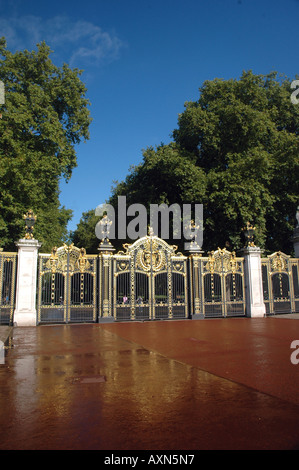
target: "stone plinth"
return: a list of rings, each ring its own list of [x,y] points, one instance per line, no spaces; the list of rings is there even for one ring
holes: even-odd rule
[[[264,302],[263,291],[262,271],[261,264],[261,251],[259,247],[251,246],[243,249],[244,263],[245,289],[246,303],[246,315],[250,317],[263,317],[266,315],[266,311]]]
[[[16,306],[14,314],[14,324],[17,326],[35,326],[37,317],[36,312],[36,293],[37,271],[37,266],[38,250],[41,245],[37,240],[31,239],[22,239],[15,244],[18,248],[18,266],[17,273],[16,296]]]

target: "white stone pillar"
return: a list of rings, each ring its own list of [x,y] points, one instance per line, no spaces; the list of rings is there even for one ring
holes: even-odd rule
[[[246,303],[246,315],[250,317],[264,317],[266,313],[263,294],[262,269],[261,264],[261,251],[259,247],[249,246],[243,249],[244,263],[245,289]]]
[[[36,239],[22,239],[15,244],[18,248],[18,262],[17,273],[16,296],[16,306],[14,314],[14,324],[17,326],[35,326],[37,318],[36,307],[36,295],[37,273],[37,268],[38,250],[41,245]]]

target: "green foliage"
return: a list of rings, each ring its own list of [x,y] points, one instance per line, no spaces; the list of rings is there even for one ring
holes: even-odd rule
[[[299,161],[299,108],[291,103],[290,97],[291,93],[290,82],[287,78],[278,77],[276,72],[266,75],[255,75],[251,72],[244,72],[239,80],[216,80],[204,83],[197,102],[186,103],[184,112],[179,116],[178,127],[173,134],[176,144],[196,156],[196,164],[205,170],[207,179],[207,191],[204,199],[205,239],[207,246],[226,241],[238,249],[242,244],[240,229],[248,219],[257,226],[256,242],[268,251],[280,250],[290,252],[292,248],[291,238],[295,220],[296,207],[298,203]]]
[[[59,178],[64,177],[67,181],[71,176],[72,170],[76,165],[75,145],[83,139],[88,139],[90,119],[88,107],[89,102],[85,97],[86,89],[80,78],[81,72],[77,69],[70,69],[66,63],[61,67],[54,66],[50,58],[50,48],[43,42],[37,45],[37,51],[19,51],[14,54],[7,50],[4,38],[0,39],[0,79],[5,83],[5,103],[2,107],[0,154],[0,242],[7,249],[13,249],[15,241],[24,235],[24,224],[21,216],[29,209],[33,209],[38,218],[35,235],[43,244],[43,249],[48,252],[53,245],[61,243],[67,235],[66,225],[71,216],[71,211],[59,206]]]
[[[98,252],[97,248],[98,248],[100,241],[96,238],[95,231],[95,227],[98,221],[99,221],[99,217],[95,215],[95,210],[90,210],[83,213],[79,223],[75,231],[71,232],[70,237],[71,241],[79,248],[85,248],[87,253],[92,253],[97,254]]]
[[[192,156],[186,152],[182,152],[174,143],[169,145],[162,145],[156,148],[148,148],[143,153],[143,161],[139,166],[134,167],[124,182],[117,185],[110,200],[110,204],[114,205],[116,201],[116,197],[120,195],[126,195],[128,204],[132,204],[136,202],[143,204],[147,207],[151,204],[159,204],[163,203],[170,204],[174,202],[181,204],[184,202],[189,203],[199,198],[201,198],[205,191],[205,175],[201,168],[197,167],[192,160]]]
[[[268,252],[280,250],[290,254],[292,250],[291,239],[295,223],[296,207],[299,201],[299,107],[291,103],[291,81],[275,72],[267,75],[255,75],[250,71],[243,73],[239,80],[220,80],[206,81],[201,88],[198,101],[185,103],[185,110],[178,118],[178,128],[173,131],[173,142],[143,151],[143,161],[131,171],[124,181],[117,184],[114,188],[109,202],[117,208],[117,196],[127,196],[127,204],[140,203],[149,208],[149,204],[202,203],[204,207],[204,250],[210,250],[225,246],[231,249],[240,249],[244,244],[242,229],[248,220],[256,226],[256,244]]]

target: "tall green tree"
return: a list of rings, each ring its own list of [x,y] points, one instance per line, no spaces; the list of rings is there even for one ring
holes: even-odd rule
[[[150,220],[150,204],[165,204],[169,205],[174,202],[180,205],[185,204],[190,204],[194,201],[201,200],[205,192],[205,175],[201,168],[196,167],[192,161],[192,155],[188,155],[187,152],[180,152],[175,144],[167,145],[162,144],[155,149],[151,147],[143,151],[143,160],[141,164],[132,168],[125,181],[115,184],[110,198],[107,202],[115,208],[115,239],[111,240],[115,249],[121,249],[124,243],[135,241],[128,238],[123,239],[118,231],[118,196],[126,196],[126,204],[127,208],[136,202],[145,206],[148,214],[147,221],[149,226]],[[75,231],[71,233],[71,239],[77,247],[85,247],[88,253],[96,253],[100,242],[97,238],[95,232],[95,226],[100,219],[93,209],[82,214],[81,219]],[[170,238],[167,242],[179,245],[182,250],[184,245],[177,239],[172,238],[173,232],[170,226]],[[127,225],[138,215],[138,211],[135,215],[126,217]]]
[[[118,196],[126,196],[126,201],[127,207],[137,202],[145,206],[148,214],[147,221],[150,225],[150,204],[165,204],[169,206],[175,203],[181,207],[181,217],[183,214],[183,204],[191,204],[197,201],[202,201],[206,190],[206,181],[204,172],[200,167],[196,166],[192,154],[182,150],[174,143],[167,145],[161,145],[156,148],[151,147],[143,151],[143,159],[141,164],[132,168],[125,181],[117,184],[109,201],[112,206],[116,208],[116,222],[118,215]],[[178,245],[180,249],[183,249],[183,240],[180,241],[173,237],[172,220],[170,214],[170,229],[168,242]],[[116,248],[126,240],[119,240],[118,233],[116,229],[117,239],[115,243]],[[131,217],[127,217],[128,224],[136,215]],[[128,243],[134,240],[127,239]]]
[[[203,250],[212,250],[222,247],[238,250],[244,246],[242,230],[248,220],[256,226],[256,244],[268,252],[280,250],[290,254],[293,248],[291,239],[295,223],[296,208],[299,202],[299,106],[291,103],[291,81],[275,72],[265,75],[256,75],[249,71],[243,73],[240,79],[205,81],[199,91],[199,100],[185,103],[185,109],[178,119],[178,127],[173,132],[173,143],[144,150],[142,163],[131,170],[125,180],[115,185],[109,202],[117,209],[117,196],[127,196],[127,204],[142,203],[149,209],[150,204],[203,203],[204,225]],[[84,236],[79,240],[84,246]]]
[[[35,232],[35,238],[42,242],[44,251],[50,250],[52,246],[61,242],[67,234],[66,226],[73,212],[60,206],[59,197],[59,178],[69,179],[76,164],[76,152],[75,147],[83,139],[89,139],[90,113],[86,96],[86,88],[80,77],[83,71],[72,69],[65,63],[61,67],[55,66],[50,57],[51,49],[43,42],[37,45],[37,50],[30,52],[26,50],[13,53],[7,49],[5,40],[3,37],[0,41],[0,80],[5,84],[5,104],[1,107],[2,117],[0,124],[1,139],[0,144],[0,243],[7,249],[13,249],[15,241],[24,235],[24,224],[22,216],[28,209],[32,209],[38,217]]]
[[[291,83],[288,78],[279,76],[276,72],[265,75],[255,75],[250,71],[243,73],[239,80],[215,80],[205,82],[200,89],[199,101],[185,103],[185,111],[179,116],[178,127],[173,134],[175,141],[180,148],[192,153],[196,159],[196,165],[205,170],[207,181],[207,190],[204,202],[205,213],[206,243],[210,245],[222,242],[226,239],[237,248],[241,246],[240,229],[248,219],[257,226],[257,243],[268,251],[281,250],[290,252],[292,248],[291,238],[295,222],[295,215],[299,197],[299,107],[291,103]]]

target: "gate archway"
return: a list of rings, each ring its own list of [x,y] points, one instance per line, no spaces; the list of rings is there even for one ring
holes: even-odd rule
[[[125,251],[114,255],[114,285],[113,314],[115,320],[147,320],[188,318],[187,299],[187,258],[180,253],[176,253],[177,247],[168,244],[163,240],[153,235],[149,235],[138,240],[130,245],[124,245]]]

